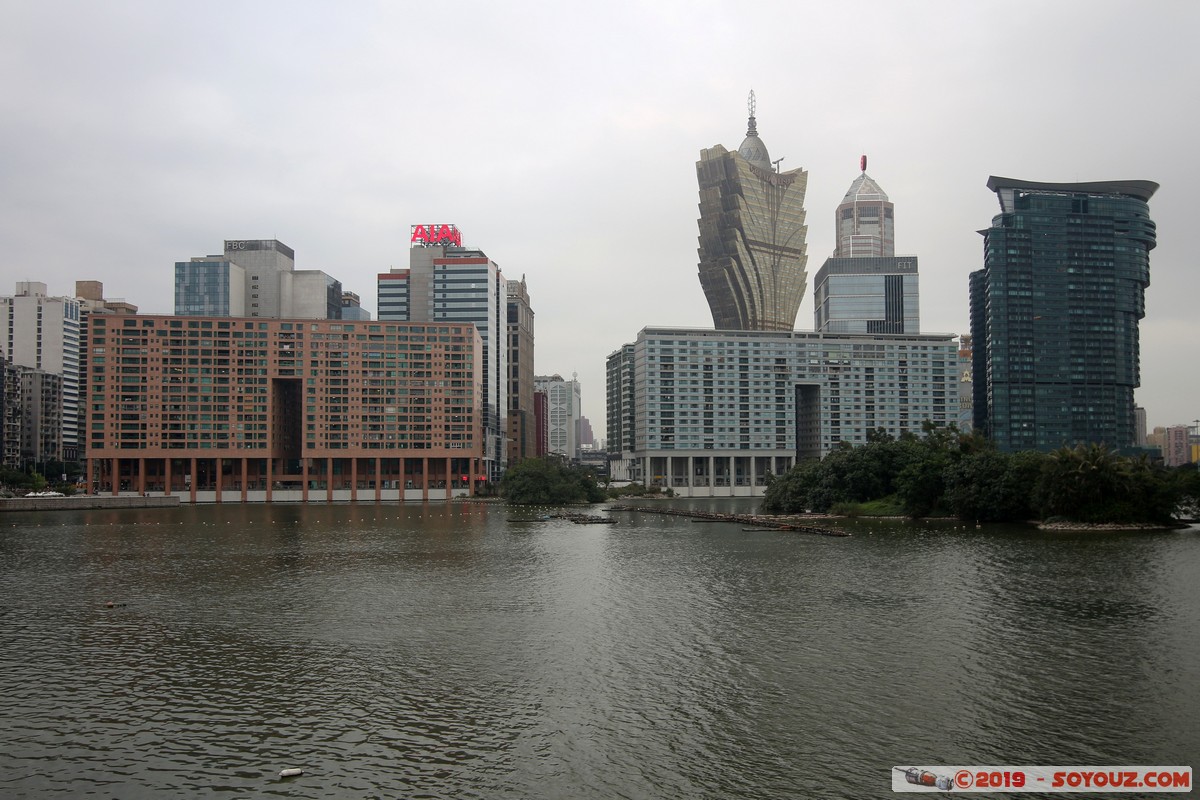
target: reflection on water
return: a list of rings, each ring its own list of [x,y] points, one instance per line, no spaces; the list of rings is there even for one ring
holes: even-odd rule
[[[892,764],[1189,764],[1200,749],[1200,592],[1200,541],[1195,532],[1086,535],[857,521],[849,539],[742,530],[735,524],[696,524],[679,517],[619,512],[617,525],[579,525],[482,503],[418,506],[351,505],[186,507],[164,511],[101,511],[7,516],[0,520],[0,712],[0,796],[158,796],[181,795],[331,797],[862,797],[888,794]],[[301,778],[278,779],[284,767],[304,767]]]

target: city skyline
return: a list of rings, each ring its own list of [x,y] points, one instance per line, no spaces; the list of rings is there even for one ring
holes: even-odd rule
[[[737,64],[714,56],[738,13],[627,5],[597,10],[525,12],[473,4],[450,7],[441,36],[406,36],[419,21],[405,9],[265,4],[214,11],[129,3],[98,8],[13,7],[0,37],[11,68],[1,77],[6,124],[0,131],[0,233],[6,245],[0,273],[8,281],[41,280],[52,296],[71,295],[75,280],[101,280],[112,297],[126,297],[147,313],[171,313],[173,264],[227,236],[280,239],[296,249],[296,267],[333,274],[375,313],[374,276],[407,263],[409,225],[457,223],[467,245],[488,251],[510,280],[526,274],[538,324],[537,372],[579,373],[584,413],[603,431],[605,358],[647,326],[711,327],[711,315],[696,276],[695,154],[715,143],[735,144],[742,138],[746,92],[755,89],[762,128],[781,169],[806,169],[810,272],[835,250],[831,216],[862,153],[870,156],[871,174],[903,205],[895,251],[921,256],[922,331],[968,332],[968,274],[983,265],[982,237],[996,211],[987,175],[1004,174],[1034,181],[1154,180],[1162,185],[1150,209],[1159,229],[1142,324],[1142,386],[1135,395],[1151,427],[1192,422],[1199,414],[1200,323],[1193,318],[1198,285],[1185,244],[1198,165],[1188,155],[1195,111],[1174,96],[1172,79],[1200,65],[1186,37],[1200,11],[1181,4],[1147,14],[1139,5],[1066,3],[1039,10],[1036,23],[1001,6],[924,3],[914,11],[878,3],[846,10],[762,4],[776,28],[812,31],[812,47],[772,50]],[[797,319],[799,330],[812,329],[811,277]],[[848,64],[840,57],[852,32],[863,55]],[[1124,113],[1115,99],[1136,95],[1140,114]],[[1020,97],[1020,115],[1008,114],[1001,97]],[[457,58],[439,58],[449,40]],[[839,63],[837,79],[817,77]]]

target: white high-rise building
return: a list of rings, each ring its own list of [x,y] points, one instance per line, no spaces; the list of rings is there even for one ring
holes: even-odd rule
[[[0,298],[0,354],[14,364],[62,376],[62,460],[76,460],[79,456],[78,422],[80,397],[80,301],[74,298],[48,296],[46,283],[39,282],[17,282],[15,296]]]
[[[921,433],[926,422],[943,427],[955,421],[958,413],[958,343],[952,334],[897,335],[827,334],[812,332],[731,331],[644,327],[635,341],[610,354],[607,365],[610,473],[615,477],[667,488],[687,496],[763,496],[770,475],[782,475],[800,461],[823,457],[840,445],[864,445],[879,428],[894,436]]]
[[[378,321],[473,322],[483,342],[483,421],[484,461],[489,481],[498,482],[507,466],[508,353],[507,338],[507,282],[498,265],[480,250],[462,247],[461,234],[454,225],[413,225],[408,269],[396,269],[378,275]]]
[[[537,391],[544,391],[547,396],[548,436],[548,453],[574,460],[579,458],[578,430],[581,413],[581,389],[577,379],[565,380],[559,375],[535,376],[535,387]]]

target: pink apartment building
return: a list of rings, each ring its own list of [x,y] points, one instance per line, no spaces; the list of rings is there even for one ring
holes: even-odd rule
[[[88,335],[88,382],[86,394],[87,469],[89,492],[173,494],[188,502],[385,500],[418,501],[473,494],[482,477],[480,424],[482,343],[473,324],[186,317],[93,316]]]

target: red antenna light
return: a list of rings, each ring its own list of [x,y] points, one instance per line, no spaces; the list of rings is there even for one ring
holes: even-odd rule
[[[867,165],[867,157],[865,154],[860,157],[860,167],[861,171],[865,173]]]

